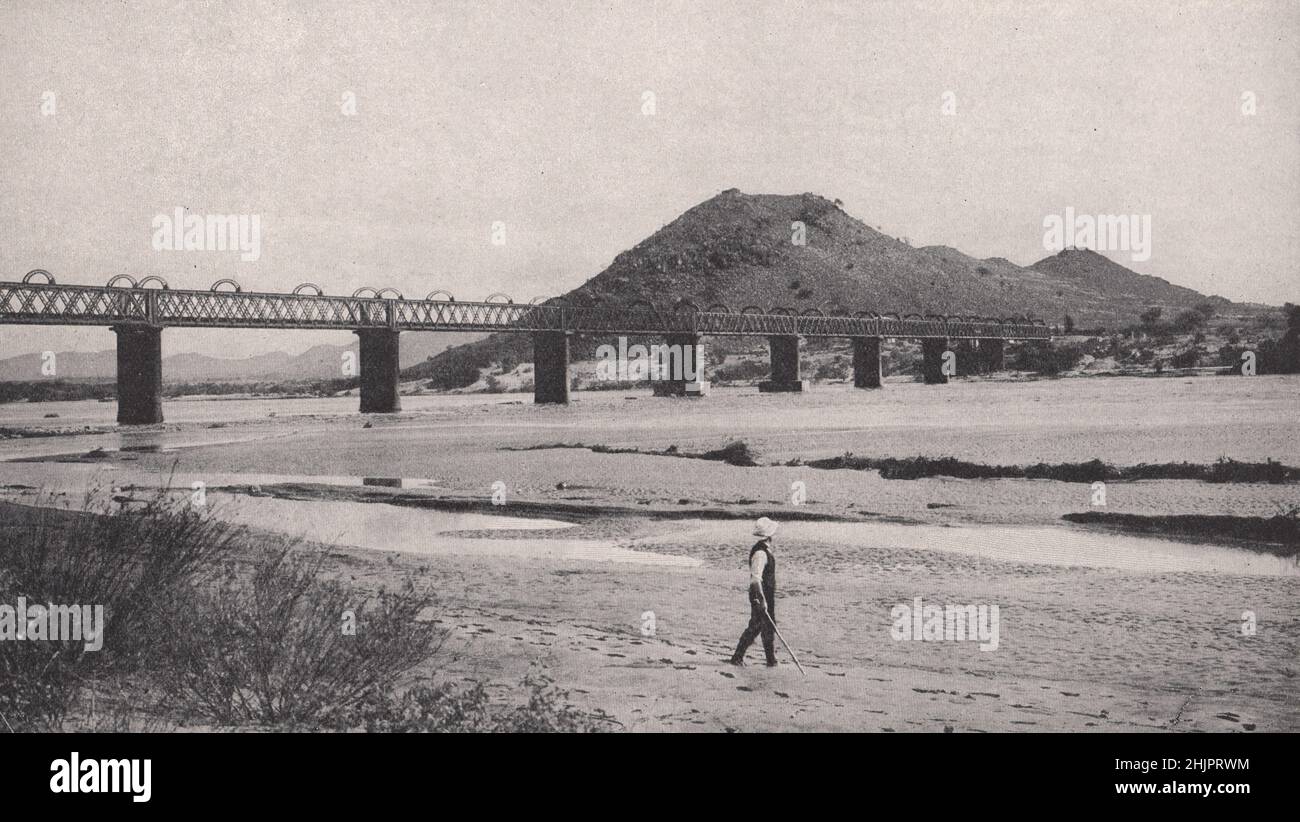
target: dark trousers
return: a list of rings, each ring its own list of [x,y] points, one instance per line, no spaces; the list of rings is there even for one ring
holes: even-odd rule
[[[768,613],[766,617],[757,602],[751,600],[751,616],[748,624],[741,636],[732,659],[736,661],[742,661],[748,648],[757,637],[761,635],[767,664],[776,664],[774,645],[775,641],[774,616],[774,598],[768,598]],[[771,622],[767,617],[771,616]]]

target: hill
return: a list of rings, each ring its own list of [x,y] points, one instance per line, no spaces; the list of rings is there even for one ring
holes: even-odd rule
[[[1068,312],[1079,325],[1121,327],[1138,324],[1140,313],[1150,306],[1181,310],[1208,301],[1229,302],[1136,273],[1092,251],[1068,250],[1023,268],[1003,258],[977,259],[945,246],[918,248],[884,234],[845,213],[837,203],[816,195],[747,195],[732,188],[692,208],[630,250],[620,253],[606,269],[564,296],[577,304],[598,303],[626,304],[638,299],[664,305],[683,298],[706,310],[717,303],[736,311],[748,306],[843,313],[858,311],[973,314],[1003,318],[1025,314],[1059,324]],[[531,340],[525,335],[494,335],[479,342],[454,348],[403,373],[405,379],[432,378],[436,387],[459,387],[476,381],[480,369],[496,363],[506,370],[531,359]],[[574,340],[574,359],[589,357],[599,340]],[[714,341],[714,351],[724,351],[737,341]],[[803,244],[796,243],[795,228],[803,226]]]

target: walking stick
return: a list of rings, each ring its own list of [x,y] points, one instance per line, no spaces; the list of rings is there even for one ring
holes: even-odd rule
[[[783,637],[767,610],[763,609],[763,614],[771,626],[784,647],[791,656],[802,675],[806,676],[806,672],[802,667],[799,661],[793,651]]]

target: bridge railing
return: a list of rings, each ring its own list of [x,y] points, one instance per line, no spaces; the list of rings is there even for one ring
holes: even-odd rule
[[[111,325],[146,324],[163,326],[322,329],[390,328],[396,330],[533,331],[658,335],[674,333],[712,335],[843,337],[865,336],[1030,339],[1049,339],[1053,330],[1040,322],[961,318],[879,315],[862,312],[851,316],[826,316],[812,309],[800,315],[788,310],[699,311],[689,306],[666,308],[640,303],[628,307],[572,306],[558,302],[541,304],[351,297],[318,295],[0,282],[0,323]]]

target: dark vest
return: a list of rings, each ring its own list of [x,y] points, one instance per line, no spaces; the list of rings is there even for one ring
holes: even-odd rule
[[[751,568],[754,554],[762,550],[767,556],[767,561],[764,567],[761,586],[770,611],[774,611],[776,587],[776,561],[772,551],[767,548],[768,542],[764,540],[757,543],[751,549],[750,558]]]

